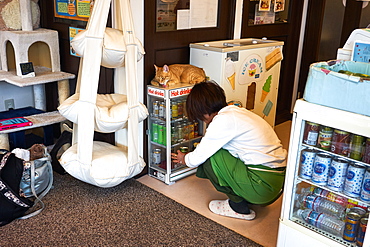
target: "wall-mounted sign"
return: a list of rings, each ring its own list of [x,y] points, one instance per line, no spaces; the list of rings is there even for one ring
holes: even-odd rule
[[[219,10],[218,0],[157,0],[156,19],[156,31],[174,31],[183,29],[200,28],[217,27],[217,18]]]
[[[54,9],[55,17],[62,18],[78,20],[87,21],[90,16],[91,11],[94,3],[94,0],[54,0]]]
[[[80,55],[76,53],[74,49],[72,47],[71,43],[72,39],[81,31],[86,29],[71,27],[69,27],[69,32],[70,48],[70,55],[80,57]]]

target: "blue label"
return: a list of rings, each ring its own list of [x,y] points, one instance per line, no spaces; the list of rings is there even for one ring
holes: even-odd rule
[[[313,211],[311,211],[308,216],[306,220],[306,222],[310,224],[310,225],[317,226],[317,222],[319,217],[320,217],[321,214],[317,212]]]
[[[336,168],[331,166],[330,168],[329,166],[329,170],[328,174],[330,178],[333,178],[336,174]]]
[[[306,157],[307,156],[303,155],[301,157],[301,163],[305,163],[306,159]]]
[[[352,181],[355,176],[355,173],[352,171],[348,171],[347,174],[347,179],[351,181],[351,179]]]
[[[314,168],[315,173],[319,174],[323,174],[324,173],[326,169],[326,165],[325,164],[317,163],[316,164]]]
[[[363,188],[365,191],[370,192],[370,179],[368,179],[364,181]]]

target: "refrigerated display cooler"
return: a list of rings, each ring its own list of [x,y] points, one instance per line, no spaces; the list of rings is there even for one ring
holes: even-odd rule
[[[217,83],[225,90],[227,101],[231,104],[239,105],[252,111],[264,118],[271,126],[274,126],[275,120],[281,62],[283,58],[282,54],[282,50],[284,42],[264,39],[246,38],[248,39],[227,40],[207,42],[195,43],[190,44],[190,64],[200,67],[204,69],[207,77]]]
[[[296,102],[293,114],[286,177],[279,226],[277,246],[321,247],[326,246],[370,246],[370,237],[367,231],[368,208],[370,204],[370,117],[363,115],[308,102],[302,99]]]
[[[171,86],[165,88],[151,85],[147,87],[148,109],[150,114],[148,118],[148,129],[147,133],[149,137],[148,148],[150,159],[148,163],[149,169],[149,175],[164,182],[169,185],[185,177],[195,173],[197,169],[188,167],[184,164],[174,163],[171,159],[171,153],[177,153],[178,149],[184,152],[190,152],[194,150],[204,134],[205,128],[203,122],[199,121],[190,122],[186,116],[185,105],[187,97],[191,90],[193,85],[181,83],[177,85]]]

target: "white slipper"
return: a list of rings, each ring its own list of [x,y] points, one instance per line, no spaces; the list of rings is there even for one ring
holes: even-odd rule
[[[212,212],[219,215],[230,217],[247,220],[252,220],[254,219],[256,215],[254,211],[250,209],[250,214],[241,214],[236,212],[230,207],[229,203],[229,199],[225,200],[214,200],[209,203],[209,207]]]

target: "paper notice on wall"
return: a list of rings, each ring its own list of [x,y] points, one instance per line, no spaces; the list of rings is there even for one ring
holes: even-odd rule
[[[191,0],[190,3],[190,27],[193,28],[212,27],[216,27],[217,25],[218,2],[218,1],[219,0]]]
[[[182,10],[178,10],[177,13],[177,30],[186,29],[190,29],[190,10],[186,9]]]

